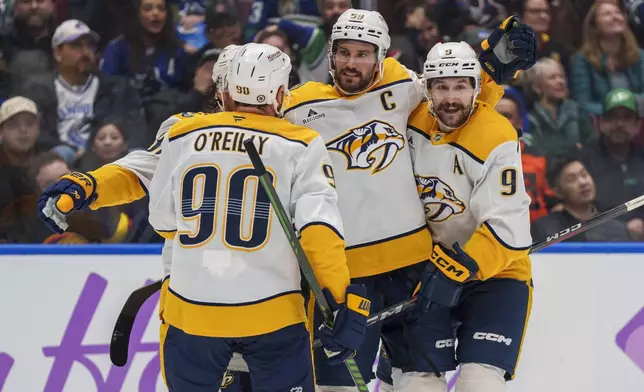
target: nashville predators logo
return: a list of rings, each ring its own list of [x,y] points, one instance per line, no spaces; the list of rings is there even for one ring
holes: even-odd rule
[[[420,197],[423,203],[427,220],[433,222],[441,222],[446,220],[453,216],[462,213],[465,209],[464,203],[457,198],[450,186],[445,183],[436,177],[426,177],[415,175],[416,183]]]
[[[224,374],[220,388],[223,389],[224,389],[233,384],[234,380],[234,375],[232,372],[228,371],[227,370]]]
[[[375,120],[355,128],[327,143],[327,149],[337,151],[344,154],[347,159],[347,170],[358,169],[371,169],[371,173],[375,174],[387,168],[394,160],[398,152],[404,148],[404,136],[397,132],[393,126],[384,122]]]

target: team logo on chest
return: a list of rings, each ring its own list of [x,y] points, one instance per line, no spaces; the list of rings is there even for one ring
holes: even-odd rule
[[[373,120],[373,121],[350,130],[346,133],[330,141],[326,145],[328,150],[337,151],[344,154],[347,159],[347,170],[358,169],[371,169],[371,173],[375,174],[387,168],[394,160],[399,151],[403,149],[404,145],[404,137],[391,125],[381,121]]]
[[[457,198],[451,187],[437,177],[425,177],[416,175],[415,177],[419,194],[424,207],[427,220],[433,222],[441,222],[461,213],[465,210],[465,204]]]

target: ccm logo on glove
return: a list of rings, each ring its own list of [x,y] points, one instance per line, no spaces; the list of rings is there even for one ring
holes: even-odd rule
[[[448,277],[453,280],[461,283],[466,281],[471,277],[471,272],[464,266],[445,254],[443,250],[439,247],[437,245],[433,250],[430,260]]]

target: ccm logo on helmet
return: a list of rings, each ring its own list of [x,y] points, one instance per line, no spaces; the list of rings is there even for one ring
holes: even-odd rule
[[[360,26],[346,26],[345,29],[360,30],[364,30],[364,27]]]
[[[475,332],[473,336],[474,340],[486,340],[505,344],[508,346],[510,346],[512,342],[512,338],[507,338],[502,335],[491,333],[479,332]]]
[[[441,67],[446,67],[457,66],[460,64],[456,63],[440,63],[439,65],[439,69]]]

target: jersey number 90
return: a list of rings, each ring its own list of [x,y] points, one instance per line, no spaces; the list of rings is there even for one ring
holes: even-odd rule
[[[263,247],[269,238],[271,217],[271,208],[268,196],[261,186],[253,168],[249,165],[241,166],[233,169],[224,180],[221,168],[214,164],[192,166],[184,172],[181,182],[181,216],[186,221],[196,221],[196,229],[189,231],[178,231],[179,243],[184,247],[196,247],[204,245],[216,235],[219,223],[222,227],[222,241],[228,248],[246,251],[253,251]],[[274,176],[267,167],[271,180],[274,180]],[[219,209],[223,199],[223,210],[220,215]],[[225,189],[221,187],[223,180]]]

